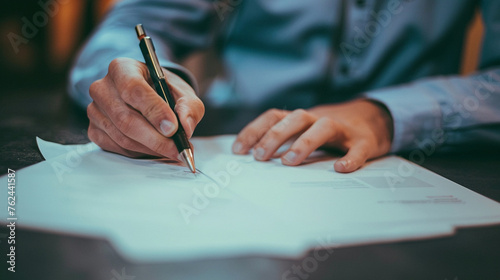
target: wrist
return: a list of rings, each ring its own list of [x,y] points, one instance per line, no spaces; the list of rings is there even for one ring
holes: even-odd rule
[[[386,128],[385,134],[389,143],[393,144],[392,143],[394,131],[394,125],[392,115],[387,107],[382,103],[376,100],[368,99],[360,99],[359,102],[365,103],[369,106],[375,111],[373,116],[378,124],[377,126]]]

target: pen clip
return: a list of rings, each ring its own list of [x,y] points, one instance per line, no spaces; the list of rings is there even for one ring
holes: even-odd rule
[[[156,55],[154,46],[152,41],[150,37],[148,36],[147,36],[143,38],[143,42],[145,43],[146,47],[148,50],[147,54],[148,56],[151,61],[154,71],[156,75],[159,79],[165,79],[165,77],[161,67],[157,56]]]
[[[150,71],[155,73],[158,79],[165,79],[165,77],[161,67],[157,56],[155,52],[155,48],[152,39],[147,35],[145,30],[142,25],[143,24],[139,24],[135,27],[138,38],[140,41],[141,49],[143,53],[144,57],[150,61],[153,69],[149,69]]]

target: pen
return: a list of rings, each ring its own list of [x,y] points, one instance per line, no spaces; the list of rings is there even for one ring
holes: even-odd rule
[[[176,116],[178,124],[178,128],[175,134],[171,137],[175,144],[178,151],[181,156],[184,163],[188,166],[192,173],[196,173],[193,152],[184,130],[174,109],[175,107],[175,101],[170,91],[166,81],[166,78],[159,63],[152,40],[149,36],[147,36],[142,24],[138,24],[135,28],[140,44],[139,44],[155,88],[157,93],[159,94],[170,107]]]

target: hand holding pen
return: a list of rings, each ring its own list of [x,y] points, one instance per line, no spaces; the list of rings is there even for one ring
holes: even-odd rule
[[[142,52],[152,80],[157,93],[170,107],[174,113],[177,120],[180,119],[175,111],[176,102],[167,84],[166,78],[161,67],[158,59],[156,53],[152,39],[147,35],[142,25],[138,24],[136,28],[137,35],[140,42],[140,47]],[[171,136],[182,160],[189,168],[191,172],[196,173],[196,170],[194,162],[194,156],[183,126],[177,121],[177,131]]]
[[[178,159],[179,153],[174,141],[169,138],[175,134],[179,127],[178,122],[184,128],[186,136],[190,138],[196,126],[204,115],[204,106],[189,84],[175,74],[165,69],[162,70],[176,104],[174,110],[161,98],[155,90],[148,68],[144,63],[128,58],[117,58],[110,63],[107,75],[102,79],[95,81],[90,88],[90,95],[94,101],[88,106],[87,113],[90,120],[88,134],[90,139],[105,150],[131,157],[142,157],[148,155]]]

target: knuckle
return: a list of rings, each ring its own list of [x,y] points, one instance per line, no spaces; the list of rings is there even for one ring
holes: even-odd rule
[[[92,116],[93,116],[95,112],[95,107],[93,106],[95,106],[94,102],[91,102],[87,107],[86,112],[87,110],[87,115],[90,121],[91,118],[92,120]]]
[[[309,114],[306,110],[302,109],[297,109],[292,112],[293,114],[294,115],[300,117],[307,116]]]
[[[108,67],[108,75],[113,76],[115,75],[117,71],[119,71],[120,66],[122,62],[121,58],[116,58],[111,61]]]
[[[131,151],[134,151],[136,148],[133,142],[122,134],[115,134],[114,137],[115,142],[121,147],[124,149]]]
[[[165,112],[164,108],[161,103],[153,103],[145,108],[144,111],[145,112],[141,112],[146,118],[150,120],[154,120],[161,117]],[[166,116],[163,117],[166,118]]]
[[[92,83],[89,88],[89,94],[92,99],[95,100],[98,95],[99,95],[101,91],[101,87],[102,79],[101,80],[97,80]]]
[[[277,109],[273,108],[271,109],[269,109],[264,112],[259,118],[260,118],[260,117],[269,119],[271,118],[275,118],[278,114]]]
[[[128,133],[132,128],[131,122],[132,120],[132,115],[128,112],[124,110],[117,112],[116,115],[116,124],[119,130],[123,132],[124,134],[128,134]]]
[[[167,141],[163,140],[164,141],[155,141],[151,147],[154,152],[164,155],[170,155],[171,153],[170,149],[169,151],[169,146]]]
[[[315,121],[314,126],[315,126],[329,133],[330,134],[335,134],[340,127],[338,125],[335,121],[329,118],[325,117],[321,117]]]
[[[115,130],[115,128],[113,124],[110,120],[106,119],[102,119],[101,121],[101,125],[104,131],[110,132]]]
[[[129,78],[124,88],[121,92],[121,95],[123,99],[129,101],[133,100],[142,99],[143,95],[146,91],[143,84],[144,80],[134,77],[130,77],[132,78]]]
[[[307,137],[303,137],[300,139],[299,146],[304,147],[311,147],[313,144],[313,140],[311,138]]]
[[[274,125],[276,126],[271,127],[265,135],[267,139],[274,139],[279,138],[283,131],[283,130],[282,126],[278,125]]]
[[[276,132],[284,132],[286,129],[291,123],[289,118],[287,117],[285,117],[270,129]]]
[[[101,143],[101,139],[100,135],[97,131],[97,130],[92,127],[94,126],[89,126],[88,132],[87,132],[89,139],[90,140],[95,143],[99,145]]]
[[[270,109],[266,111],[266,115],[276,118],[278,118],[281,112],[282,111],[275,108],[271,108],[273,109]]]
[[[112,75],[112,76],[117,72],[119,71],[122,66],[122,64],[126,62],[126,59],[124,58],[118,57],[120,58],[116,58],[111,61],[108,67],[108,74]]]
[[[330,129],[334,128],[337,124],[334,120],[327,117],[320,117],[322,118],[318,119],[318,122]]]
[[[303,109],[297,109],[292,112],[290,117],[294,119],[299,120],[309,121],[312,119],[312,115],[310,113]]]

